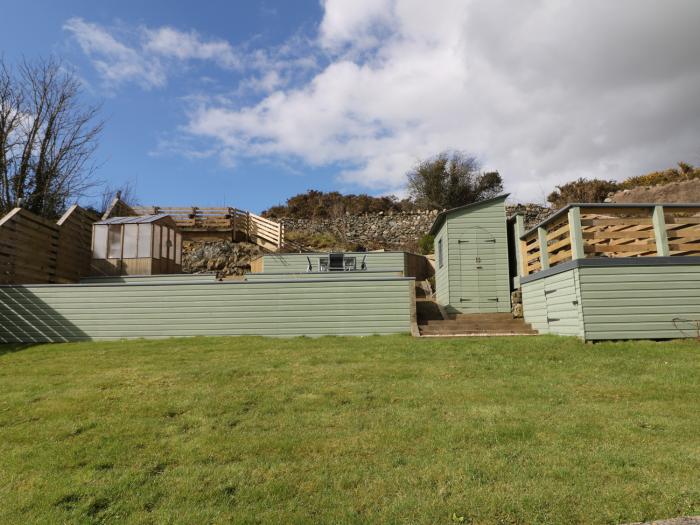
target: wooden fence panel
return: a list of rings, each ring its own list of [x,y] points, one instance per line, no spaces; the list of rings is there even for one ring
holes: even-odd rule
[[[11,284],[69,283],[78,281],[80,277],[88,275],[90,266],[91,250],[92,222],[98,218],[77,206],[72,206],[56,224],[22,208],[15,208],[0,220],[0,284]]]

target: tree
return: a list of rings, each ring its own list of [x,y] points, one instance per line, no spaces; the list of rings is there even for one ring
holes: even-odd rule
[[[117,195],[122,202],[129,206],[135,206],[139,204],[135,186],[130,180],[120,185],[114,185],[108,184],[104,186],[99,196],[99,200],[94,207],[99,213],[101,215],[108,209]]]
[[[503,182],[499,172],[481,172],[481,166],[476,158],[468,156],[461,152],[443,152],[431,158],[421,161],[407,174],[408,180],[409,193],[418,206],[424,208],[439,209],[452,208],[494,197],[503,191]]]
[[[81,197],[93,183],[94,166],[91,161],[103,123],[97,120],[98,107],[82,104],[79,79],[54,59],[43,60],[32,63],[25,61],[12,70],[0,56],[0,212],[4,213],[19,203],[32,212],[51,218],[60,215],[71,201]]]
[[[554,208],[562,208],[571,203],[597,203],[604,202],[607,197],[610,193],[618,190],[620,186],[616,181],[608,180],[579,178],[578,180],[561,185],[556,186],[556,189],[548,195],[547,200],[551,203]]]

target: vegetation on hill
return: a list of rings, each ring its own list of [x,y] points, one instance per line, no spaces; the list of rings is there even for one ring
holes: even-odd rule
[[[358,215],[368,213],[409,211],[415,208],[415,204],[408,200],[399,200],[393,196],[374,197],[366,194],[352,194],[344,195],[338,192],[324,192],[316,190],[309,190],[304,193],[296,195],[287,199],[286,204],[274,206],[262,212],[263,216],[271,219],[290,218],[300,218],[313,219],[338,217],[347,214]]]
[[[582,178],[556,187],[556,189],[548,195],[547,200],[555,208],[561,208],[571,203],[580,202],[604,202],[610,193],[645,186],[658,186],[700,178],[700,169],[684,162],[679,162],[677,168],[672,168],[665,170],[652,172],[644,175],[630,177],[620,182],[611,180],[591,179]]]
[[[0,523],[485,523],[625,523],[700,513],[697,442],[700,418],[695,417],[700,390],[700,365],[696,341],[585,344],[573,338],[542,337],[480,338],[427,340],[401,336],[353,338],[331,337],[317,339],[203,338],[0,347],[0,452]]]

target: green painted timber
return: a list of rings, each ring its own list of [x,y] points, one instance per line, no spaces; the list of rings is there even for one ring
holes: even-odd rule
[[[313,280],[201,282],[0,286],[0,342],[57,342],[96,339],[149,338],[181,336],[246,335],[285,336],[358,335],[410,333],[412,323],[414,278],[386,277],[360,280]]]
[[[606,266],[604,260],[598,265],[584,265],[523,283],[522,288],[525,320],[540,332],[579,336],[587,340],[642,339],[663,339],[700,336],[700,264],[679,264],[676,257],[661,258],[657,264],[611,262]],[[673,264],[663,264],[664,260],[676,259]]]
[[[263,255],[263,273],[302,273],[307,271],[309,258],[311,261],[313,270],[318,271],[320,258],[328,257],[328,253],[276,253]],[[358,270],[362,261],[366,257],[367,270],[374,271],[388,271],[405,272],[405,252],[386,251],[388,252],[345,252],[346,256],[355,257]]]
[[[436,221],[440,226],[430,231],[435,231],[435,249],[437,253],[441,239],[444,260],[443,268],[436,268],[436,298],[449,312],[464,313],[511,312],[510,285],[505,199],[507,195],[447,211],[440,215]]]
[[[572,270],[522,285],[523,309],[525,321],[541,333],[550,333],[564,335],[584,336],[584,326],[577,270]]]
[[[585,339],[590,340],[623,339],[657,339],[691,337],[698,337],[700,326],[700,265],[674,266],[599,267],[584,267],[578,269],[585,322]]]
[[[205,274],[165,274],[137,276],[101,276],[85,277],[80,280],[80,284],[98,284],[121,283],[147,283],[170,282],[208,282],[216,280],[216,273],[207,273]]]
[[[258,273],[249,273],[244,276],[246,281],[266,281],[296,279],[317,279],[340,280],[360,280],[369,278],[386,277],[400,277],[402,272],[398,271],[357,271],[329,272],[311,272],[289,273],[270,273],[266,272]]]

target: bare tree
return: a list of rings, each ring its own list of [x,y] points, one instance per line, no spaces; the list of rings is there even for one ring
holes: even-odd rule
[[[42,216],[54,217],[60,214],[72,200],[82,196],[93,183],[94,166],[91,162],[103,124],[97,117],[99,107],[86,105],[81,102],[80,80],[72,73],[64,69],[59,61],[53,59],[31,62],[23,61],[16,69],[11,69],[0,56],[0,211],[4,213],[21,201],[24,207]]]
[[[118,194],[120,199],[120,200],[129,206],[135,206],[139,204],[135,186],[130,180],[120,185],[114,185],[108,184],[104,186],[99,196],[99,202],[96,203],[96,208],[100,214],[104,213]]]

